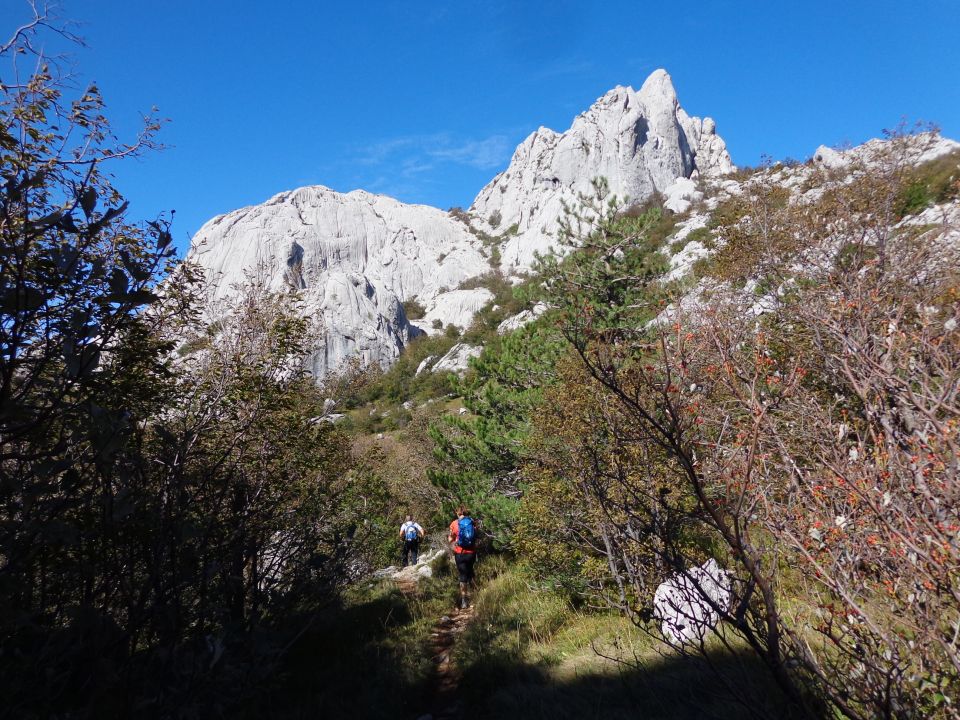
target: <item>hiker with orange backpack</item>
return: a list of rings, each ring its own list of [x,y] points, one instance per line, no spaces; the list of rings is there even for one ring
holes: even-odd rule
[[[449,528],[448,540],[451,544],[458,573],[459,587],[460,594],[459,607],[465,610],[469,605],[468,586],[472,586],[474,577],[474,566],[476,559],[476,525],[467,508],[461,504],[457,509],[457,518],[452,521]]]

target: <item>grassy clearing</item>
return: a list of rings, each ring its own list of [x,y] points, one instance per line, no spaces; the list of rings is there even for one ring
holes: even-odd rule
[[[747,697],[754,708],[764,708],[768,717],[787,717],[778,693],[751,655],[730,652],[717,643],[706,660],[678,657],[626,619],[612,613],[586,612],[573,608],[565,599],[535,584],[522,568],[515,566],[506,568],[478,594],[475,620],[455,649],[455,657],[465,672],[461,690],[475,718],[675,718],[742,718],[748,714],[740,698]]]

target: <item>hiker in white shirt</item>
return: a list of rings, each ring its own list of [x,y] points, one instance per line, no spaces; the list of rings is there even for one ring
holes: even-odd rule
[[[400,526],[400,536],[403,542],[403,558],[402,567],[408,566],[408,558],[413,566],[417,563],[419,548],[419,544],[424,535],[424,530],[418,523],[414,522],[411,515],[406,515],[406,521]]]

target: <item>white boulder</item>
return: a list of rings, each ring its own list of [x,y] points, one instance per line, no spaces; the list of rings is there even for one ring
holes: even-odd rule
[[[664,207],[678,214],[683,213],[690,209],[691,205],[703,199],[703,193],[698,190],[695,180],[687,178],[678,178],[663,191],[664,199]]]
[[[508,333],[534,321],[544,313],[549,308],[544,302],[539,302],[530,309],[525,310],[502,321],[497,328],[497,333],[503,335]]]
[[[654,615],[661,623],[661,632],[665,640],[675,645],[682,645],[693,642],[702,642],[709,631],[716,627],[720,619],[720,612],[728,612],[732,597],[732,588],[729,576],[712,557],[701,566],[673,576],[657,588],[654,598]]]
[[[456,372],[462,374],[469,366],[469,360],[480,355],[482,351],[482,347],[474,346],[464,343],[458,343],[451,348],[442,358],[433,365],[432,372]]]

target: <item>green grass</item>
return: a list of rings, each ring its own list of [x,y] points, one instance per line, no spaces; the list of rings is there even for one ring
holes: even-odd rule
[[[898,217],[916,214],[933,204],[945,202],[960,197],[960,151],[955,151],[923,164],[911,170],[905,178],[896,201],[895,210]]]
[[[730,652],[718,642],[710,644],[708,660],[678,656],[618,613],[576,610],[564,598],[537,584],[521,566],[509,566],[487,584],[476,600],[476,618],[454,651],[458,663],[465,669],[461,690],[474,718],[613,718],[741,718],[747,716],[743,698],[767,717],[789,717],[777,691],[758,662],[746,652]],[[738,698],[729,688],[737,688]]]
[[[761,666],[750,656],[725,650],[717,643],[708,661],[680,657],[660,647],[653,638],[616,613],[576,610],[567,600],[535,582],[528,570],[500,555],[481,555],[478,562],[474,620],[455,645],[453,659],[463,671],[459,694],[467,718],[567,719],[669,718],[679,720],[708,717],[720,720],[746,717],[748,713],[729,688],[734,688],[766,717],[789,717]],[[289,618],[290,625],[312,620],[284,657],[275,684],[239,715],[252,718],[324,718],[337,719],[414,718],[430,711],[434,689],[430,634],[441,615],[451,612],[458,590],[448,556],[434,562],[434,578],[421,581],[416,595],[404,595],[389,581],[362,583],[348,590],[340,605],[309,616]]]

